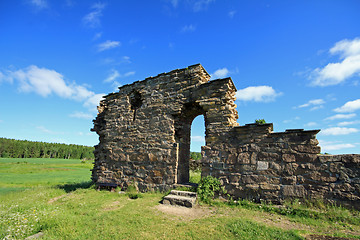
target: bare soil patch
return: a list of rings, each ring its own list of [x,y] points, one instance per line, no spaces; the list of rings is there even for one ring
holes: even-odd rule
[[[112,211],[117,210],[125,206],[128,200],[123,200],[122,202],[118,201],[113,202],[107,205],[102,209],[105,211]]]
[[[311,227],[304,224],[293,222],[278,215],[265,213],[261,213],[261,215],[257,215],[252,217],[253,220],[260,223],[264,223],[265,225],[280,228],[286,230],[306,230],[308,231],[313,229]]]
[[[66,196],[70,194],[64,194],[59,196],[58,196],[49,200],[48,203],[50,204],[55,202],[56,201],[57,201],[62,198],[66,197]]]
[[[191,220],[200,218],[208,216],[214,213],[212,209],[199,206],[196,206],[192,208],[177,206],[160,204],[156,206],[155,205],[155,209],[162,212],[179,218],[179,220],[189,221]]]

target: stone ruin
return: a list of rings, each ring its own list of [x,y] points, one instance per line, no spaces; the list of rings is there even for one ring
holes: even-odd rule
[[[294,129],[283,132],[273,132],[273,124],[247,124],[241,127],[237,122],[238,115],[235,103],[236,88],[231,78],[218,79],[210,81],[210,76],[201,65],[197,64],[183,69],[178,69],[120,87],[118,92],[109,94],[101,101],[92,131],[98,133],[100,142],[95,148],[95,163],[92,173],[92,180],[99,186],[118,186],[125,189],[133,183],[142,192],[153,190],[167,191],[177,185],[189,182],[190,139],[191,125],[194,118],[203,114],[205,122],[205,138],[206,146],[202,146],[202,163],[201,176],[210,175],[220,179],[221,183],[232,197],[239,199],[264,200],[280,203],[289,198],[321,199],[360,208],[360,155],[351,154],[345,155],[321,155],[316,134],[321,130],[312,130]]]

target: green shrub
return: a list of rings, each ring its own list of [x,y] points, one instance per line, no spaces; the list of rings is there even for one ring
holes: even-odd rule
[[[216,178],[211,176],[208,176],[201,178],[197,191],[198,196],[200,200],[206,203],[210,203],[211,201],[215,196],[215,194],[226,194],[226,192],[221,186],[220,180]]]
[[[266,121],[263,119],[256,119],[255,122],[257,124],[266,124]]]

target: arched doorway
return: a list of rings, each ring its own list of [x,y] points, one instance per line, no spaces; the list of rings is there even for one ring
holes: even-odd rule
[[[195,117],[191,125],[191,133],[190,154],[190,177],[189,181],[192,183],[199,183],[201,178],[202,163],[201,148],[203,146],[205,146],[205,119],[203,115],[198,115],[200,116]]]
[[[181,114],[175,117],[175,139],[178,147],[177,166],[177,178],[176,183],[181,184],[189,183],[190,175],[190,171],[189,165],[190,157],[191,135],[191,129],[192,123],[195,118],[200,115],[206,114],[199,104],[195,103],[189,103],[184,105],[184,108]]]

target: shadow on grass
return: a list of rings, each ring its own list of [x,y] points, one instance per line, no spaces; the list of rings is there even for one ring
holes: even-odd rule
[[[92,181],[87,181],[85,182],[75,183],[60,185],[56,186],[59,188],[65,190],[66,193],[72,192],[78,189],[86,189],[90,188],[94,185]]]

